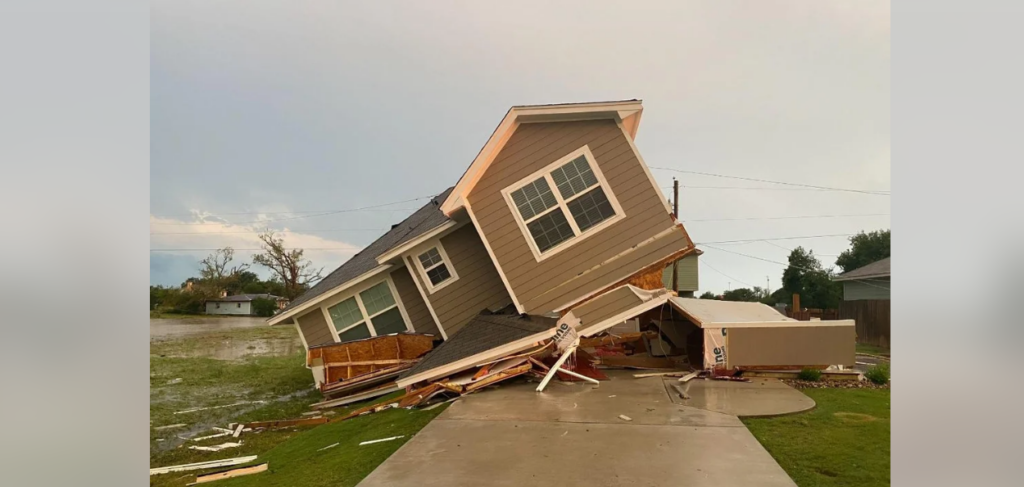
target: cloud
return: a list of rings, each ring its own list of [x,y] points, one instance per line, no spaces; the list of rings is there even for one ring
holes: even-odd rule
[[[151,284],[176,285],[188,277],[198,274],[199,261],[217,249],[228,247],[235,249],[235,263],[251,262],[253,255],[260,252],[262,242],[258,238],[259,233],[269,227],[266,222],[287,217],[279,214],[247,216],[247,223],[233,223],[222,221],[203,211],[193,210],[194,219],[186,220],[150,215],[151,235]],[[287,226],[277,232],[283,237],[286,247],[305,249],[305,257],[311,261],[315,267],[323,267],[325,275],[360,251],[362,247],[343,241],[290,230]],[[252,270],[268,278],[270,274],[263,268],[254,265]],[[191,259],[192,265],[187,264]]]

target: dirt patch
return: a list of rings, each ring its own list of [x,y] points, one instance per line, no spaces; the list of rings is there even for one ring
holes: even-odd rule
[[[870,415],[860,413],[844,412],[837,412],[832,414],[843,421],[852,422],[870,422],[879,419]]]

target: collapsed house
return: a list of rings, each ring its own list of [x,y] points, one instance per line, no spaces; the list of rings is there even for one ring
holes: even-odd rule
[[[511,107],[459,181],[377,239],[268,321],[272,325],[295,325],[308,352],[307,363],[317,385],[328,399],[322,406],[338,405],[406,389],[407,395],[393,404],[410,407],[439,396],[463,394],[511,377],[529,374],[548,379],[599,380],[598,366],[630,366],[642,368],[754,366],[747,362],[784,362],[791,357],[749,351],[760,343],[789,343],[793,338],[815,340],[805,330],[823,328],[820,324],[796,324],[765,306],[774,316],[723,320],[725,310],[709,311],[664,288],[663,272],[668,264],[698,252],[682,224],[678,222],[634,143],[643,109],[639,99],[613,102]],[[853,364],[853,338],[826,334],[849,349],[849,364]],[[837,358],[824,352],[819,356],[793,356],[791,360],[829,360]],[[712,350],[743,350],[707,356],[709,342]],[[779,335],[762,336],[765,330],[778,330]]]

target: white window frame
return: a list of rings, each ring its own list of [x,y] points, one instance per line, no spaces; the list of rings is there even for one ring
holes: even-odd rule
[[[439,239],[419,247],[417,251],[413,252],[411,256],[415,266],[428,292],[432,294],[457,281],[459,277],[440,240]],[[423,267],[422,263],[418,257],[433,248],[437,249],[443,263],[447,268],[451,277],[438,285],[434,286],[427,275],[427,271],[434,268],[440,264],[436,264],[428,269]]]
[[[350,329],[363,324],[366,325],[372,337],[378,336],[371,319],[393,309],[390,307],[368,316],[360,294],[365,291],[383,282],[387,282],[388,286],[403,319],[407,331],[413,332],[411,321],[398,292],[389,274],[386,278],[372,281],[368,284],[362,286],[326,301],[320,307],[329,327],[335,342],[340,343],[340,334]],[[329,312],[329,308],[334,306],[353,297],[363,317],[363,320],[339,330],[335,326]]]
[[[501,192],[537,262],[547,259],[598,233],[627,217],[587,144],[528,176],[505,188]],[[572,238],[566,240],[543,252],[540,251],[511,195],[514,191],[518,190],[543,176],[556,200],[557,206],[562,211],[574,234]],[[601,188],[615,212],[614,216],[584,231],[580,230],[566,204],[593,190],[597,187]],[[599,183],[583,191],[566,200],[562,196],[550,173],[581,155],[584,155]],[[554,210],[550,208],[544,212],[533,216],[530,222]]]

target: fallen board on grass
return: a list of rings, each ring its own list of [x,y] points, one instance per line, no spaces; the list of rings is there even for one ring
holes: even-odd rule
[[[263,472],[268,469],[268,463],[264,463],[258,465],[230,470],[221,472],[199,475],[194,483],[187,484],[188,486],[224,479],[238,477]]]
[[[318,417],[304,417],[300,419],[287,419],[271,420],[271,422],[260,422],[246,423],[246,428],[250,428],[254,429],[259,428],[282,428],[296,426],[322,425],[328,422],[327,417],[320,416]]]
[[[341,398],[321,402],[313,404],[309,407],[316,409],[323,409],[337,407],[385,395],[402,389],[394,384],[390,384],[378,388]]]
[[[238,465],[250,462],[258,458],[256,454],[251,456],[241,457],[203,462],[155,468],[150,468],[150,475],[155,475],[176,472],[187,471]]]

